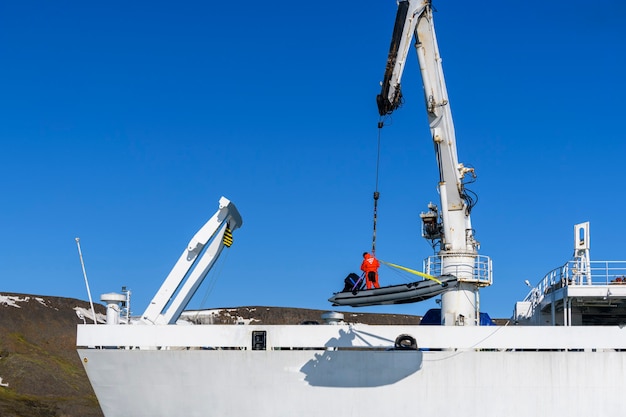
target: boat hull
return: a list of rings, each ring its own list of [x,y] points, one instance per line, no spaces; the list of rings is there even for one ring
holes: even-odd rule
[[[78,352],[106,417],[173,416],[302,417],[332,415],[367,417],[402,414],[438,417],[456,415],[489,417],[551,415],[587,416],[594,415],[622,415],[622,383],[626,370],[626,332],[618,327],[480,327],[328,325],[312,326],[106,326],[80,325],[77,339],[81,346],[116,344],[125,339],[133,348],[79,348]],[[393,350],[394,340],[402,334],[412,334],[421,350]],[[254,344],[260,331],[266,341],[258,351]]]
[[[431,280],[424,280],[403,284],[365,290],[361,290],[353,292],[347,291],[336,293],[329,299],[333,306],[345,306],[358,307],[380,305],[413,303],[426,300],[436,296],[448,290],[458,279],[453,276],[442,276],[437,278],[439,282]]]
[[[626,373],[625,354],[615,352],[592,353],[578,352],[443,352],[399,351],[395,352],[237,351],[185,351],[79,350],[83,362],[87,357],[89,376],[106,417],[207,416],[278,417],[338,415],[366,417],[389,415],[451,416],[456,415],[492,417],[550,415],[586,416],[597,415],[619,415],[623,410],[621,381]]]

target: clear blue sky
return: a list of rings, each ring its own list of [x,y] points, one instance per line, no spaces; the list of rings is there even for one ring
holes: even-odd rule
[[[293,2],[109,1],[23,1],[0,5],[0,166],[2,202],[0,221],[0,291],[87,298],[74,237],[80,237],[93,297],[128,286],[133,292],[133,313],[141,314],[195,231],[214,213],[222,194],[236,203],[245,221],[211,279],[201,288],[191,306],[208,308],[255,305],[332,309],[327,300],[349,272],[358,271],[362,252],[371,246],[378,115],[374,102],[384,70],[396,9],[395,0]],[[510,317],[514,302],[526,295],[525,278],[534,283],[551,269],[565,263],[573,253],[573,224],[590,220],[592,260],[625,259],[624,130],[626,7],[621,1],[551,1],[530,3],[435,1],[435,21],[455,124],[460,162],[476,167],[478,180],[471,188],[480,198],[471,216],[483,254],[493,257],[494,285],[482,291],[482,309],[495,317]],[[403,79],[405,103],[382,133],[377,255],[384,260],[419,269],[432,248],[420,236],[419,213],[436,200],[437,170],[424,109],[416,58],[412,52]],[[423,314],[434,302],[343,311]],[[404,282],[393,272],[381,268],[381,284]]]

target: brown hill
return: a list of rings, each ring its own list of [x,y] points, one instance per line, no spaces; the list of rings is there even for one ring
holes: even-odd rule
[[[248,307],[226,308],[215,309],[216,313],[212,315],[210,321],[203,316],[194,317],[194,311],[187,311],[184,318],[196,324],[235,324],[246,322],[253,324],[277,325],[286,324],[322,324],[321,315],[329,310],[319,310],[295,308],[256,306],[248,306]],[[421,316],[386,314],[343,312],[345,321],[351,323],[359,323],[375,325],[395,324],[400,325],[412,325],[419,324]]]
[[[90,304],[80,300],[53,297],[17,294],[0,294],[0,377],[7,387],[0,387],[0,415],[4,417],[101,417],[102,413],[75,349],[76,325],[81,322],[73,309],[78,306],[88,309]],[[98,305],[97,312],[104,312],[103,306]]]

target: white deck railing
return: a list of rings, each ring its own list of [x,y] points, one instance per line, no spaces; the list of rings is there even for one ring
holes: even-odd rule
[[[534,304],[540,303],[544,296],[554,290],[568,286],[592,285],[602,285],[619,284],[626,285],[626,261],[593,261],[583,262],[576,260],[572,260],[563,265],[548,272],[538,284],[530,290],[524,301],[528,301]]]
[[[475,282],[482,286],[487,286],[492,284],[492,261],[488,256],[480,255],[476,255],[474,259],[474,265],[462,264],[460,263],[454,266],[446,265],[446,270],[449,271],[455,268],[462,271],[472,270],[472,279],[466,281]],[[442,276],[442,266],[445,255],[434,255],[427,258],[423,261],[423,269],[425,273],[434,276]],[[464,274],[458,274],[452,271],[452,275],[461,276]],[[454,254],[449,257],[456,257]]]

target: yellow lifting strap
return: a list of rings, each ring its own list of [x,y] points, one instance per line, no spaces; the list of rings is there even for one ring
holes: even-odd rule
[[[379,260],[382,263],[391,267],[406,271],[412,274],[420,276],[438,283],[441,285],[443,285],[442,281],[439,280],[433,276],[424,273],[408,268],[395,264]]]
[[[230,247],[232,245],[233,241],[233,237],[231,229],[227,226],[223,236],[223,243],[226,247]]]

